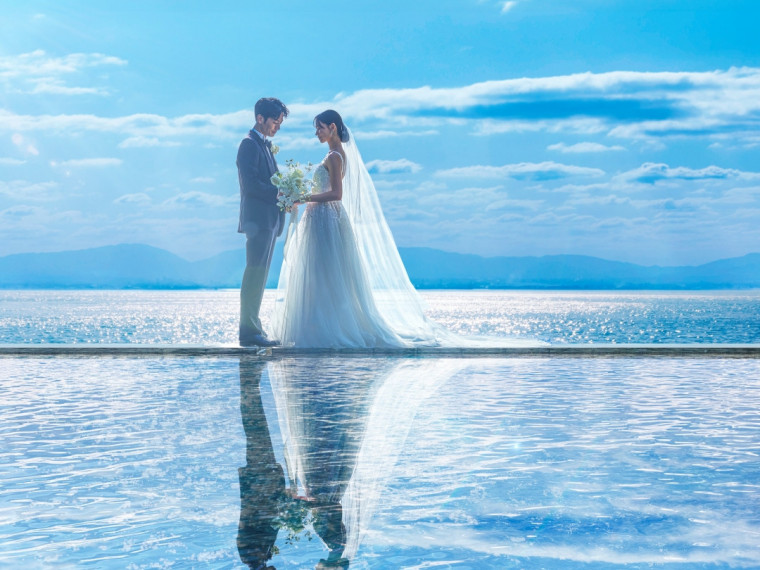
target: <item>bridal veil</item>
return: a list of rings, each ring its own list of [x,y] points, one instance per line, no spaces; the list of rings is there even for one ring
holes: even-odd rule
[[[346,166],[342,202],[353,228],[362,263],[372,290],[376,306],[388,325],[409,345],[438,345],[447,338],[451,339],[454,335],[425,316],[423,300],[411,283],[382,210],[376,189],[358,150],[353,134],[349,129],[349,140],[343,146],[346,156]]]

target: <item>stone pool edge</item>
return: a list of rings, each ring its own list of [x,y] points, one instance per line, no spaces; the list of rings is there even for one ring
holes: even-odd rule
[[[402,357],[409,356],[432,357],[580,357],[584,358],[643,357],[742,358],[760,358],[760,344],[582,344],[473,348],[350,349],[343,349],[247,348],[231,345],[110,344],[83,344],[0,344],[0,357],[59,356],[151,356],[216,357],[256,356],[269,358],[300,356],[389,356]]]

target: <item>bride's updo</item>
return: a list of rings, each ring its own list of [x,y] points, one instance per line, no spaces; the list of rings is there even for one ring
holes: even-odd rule
[[[336,126],[339,137],[342,142],[347,142],[349,139],[348,129],[344,124],[340,114],[333,110],[327,110],[317,115],[314,119],[314,126],[316,127],[318,122],[326,125],[335,124]]]

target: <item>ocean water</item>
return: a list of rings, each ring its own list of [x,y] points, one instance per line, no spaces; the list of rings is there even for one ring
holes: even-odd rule
[[[760,566],[760,361],[754,359],[542,358],[499,359],[287,358],[271,360],[220,358],[4,358],[0,358],[0,482],[0,568],[242,568],[268,557],[272,568],[326,568],[329,559],[351,568],[458,568],[680,569],[755,568]]]
[[[456,569],[760,568],[760,360],[751,358],[558,358],[226,357],[4,357],[0,365],[0,569],[79,568],[115,569],[267,567],[271,568]],[[425,291],[429,315],[454,331],[564,343],[760,343],[760,292],[637,292]],[[0,343],[154,343],[235,345],[238,291],[0,291]],[[269,293],[263,307],[265,325],[273,302]]]
[[[537,339],[554,343],[760,343],[760,291],[678,292],[478,291],[422,291],[429,316],[457,333]],[[138,343],[233,344],[237,342],[238,292],[231,290],[203,290],[199,291],[0,291],[0,343]],[[267,291],[262,308],[262,321],[266,328],[273,304],[273,293]]]

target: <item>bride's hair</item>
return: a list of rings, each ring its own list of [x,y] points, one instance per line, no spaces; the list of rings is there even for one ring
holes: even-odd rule
[[[316,127],[318,122],[326,125],[335,124],[336,126],[339,137],[342,142],[348,142],[349,138],[348,130],[344,124],[340,114],[333,110],[327,110],[317,115],[314,119],[314,126]]]

